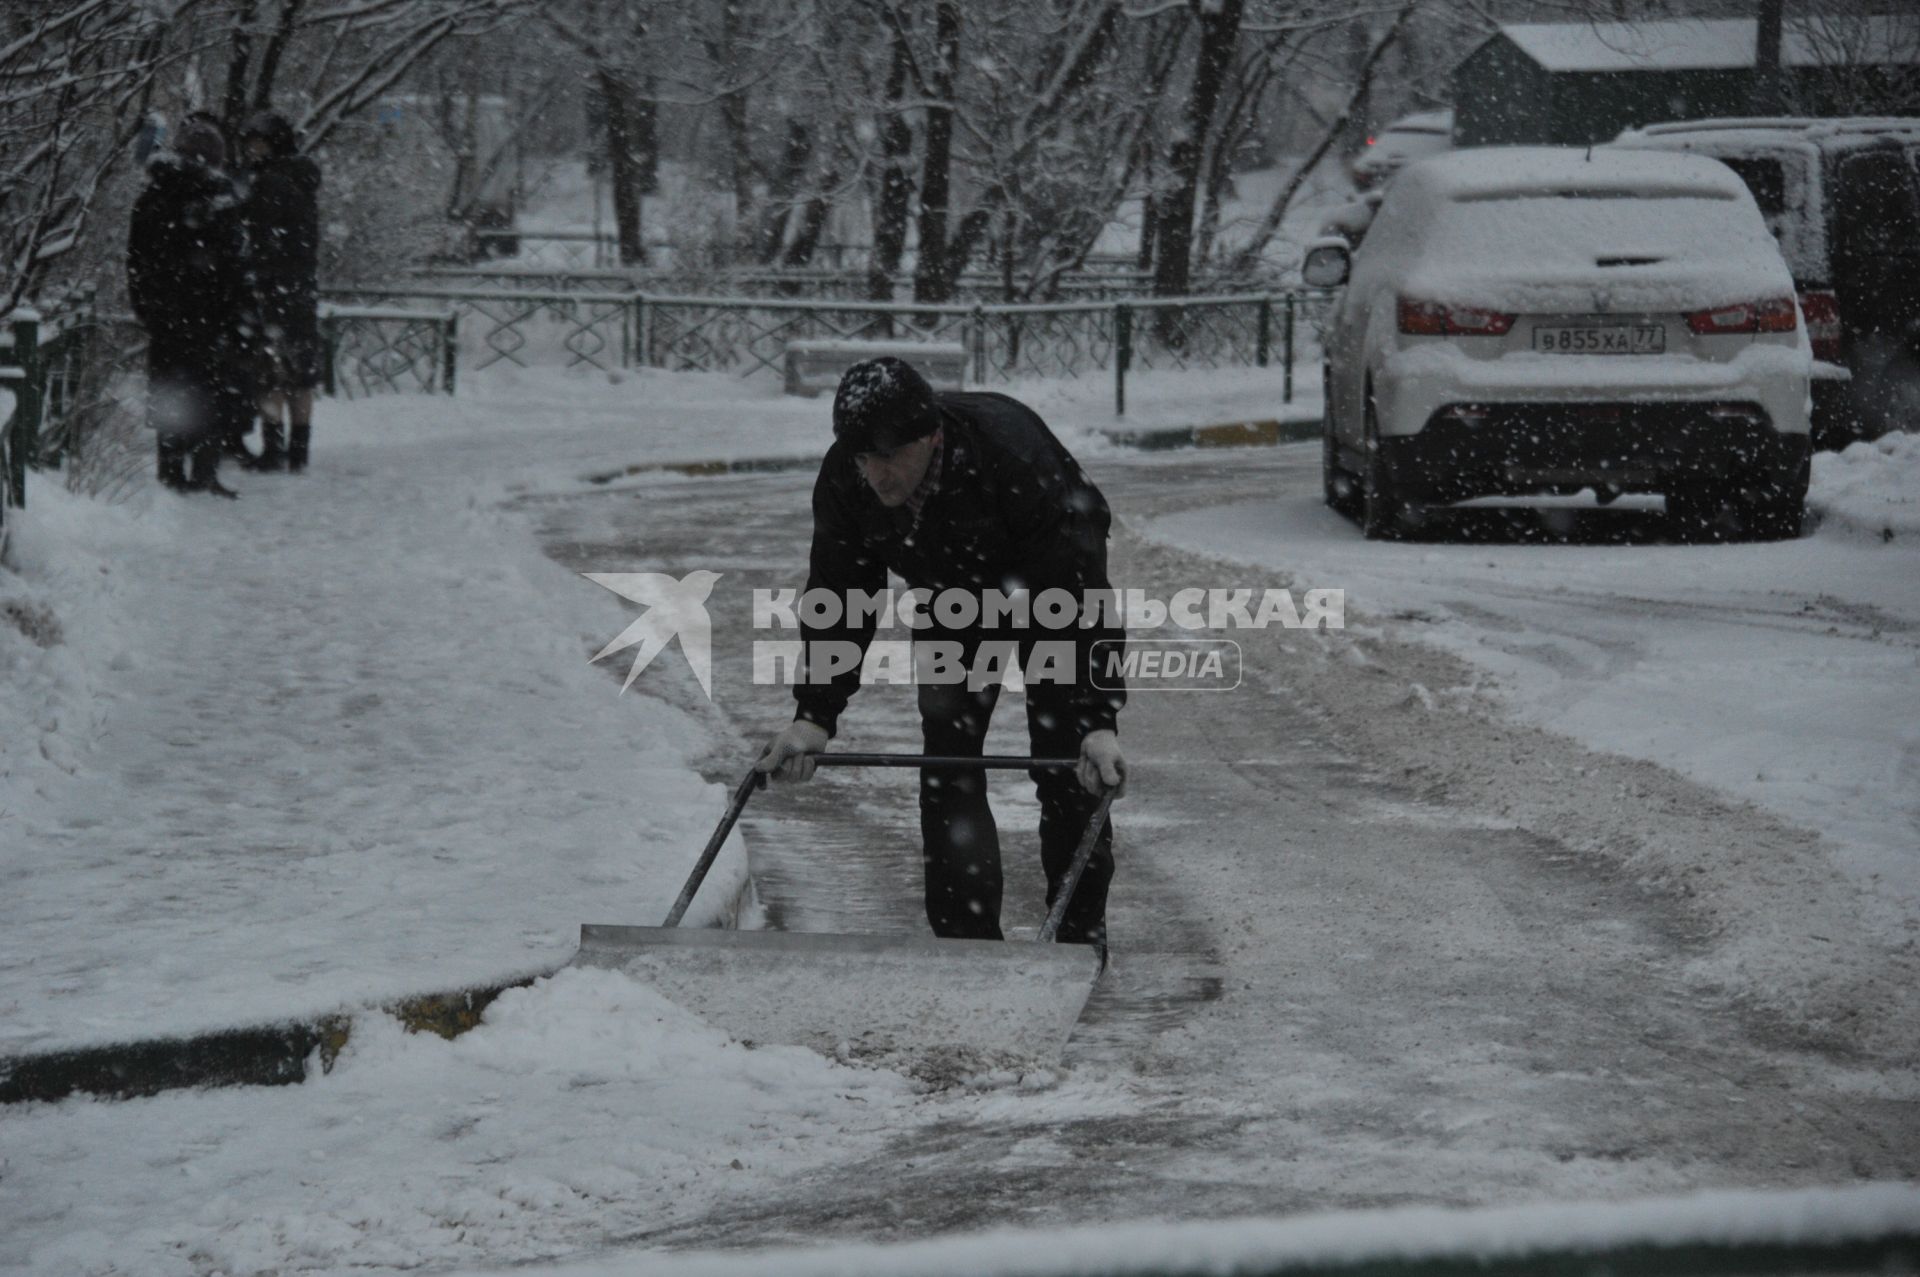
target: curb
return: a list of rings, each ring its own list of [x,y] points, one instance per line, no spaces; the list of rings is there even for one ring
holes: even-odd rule
[[[59,1101],[77,1093],[116,1099],[147,1097],[167,1090],[215,1086],[290,1085],[304,1082],[314,1061],[326,1073],[350,1040],[356,1015],[376,1011],[399,1020],[411,1032],[431,1032],[450,1040],[479,1024],[487,1006],[501,994],[553,974],[558,967],[495,985],[420,995],[381,1006],[285,1023],[220,1030],[192,1037],[155,1039],[0,1059],[0,1104]]]
[[[0,1105],[34,1102],[55,1102],[79,1093],[109,1099],[133,1099],[184,1088],[296,1085],[306,1080],[314,1063],[325,1074],[351,1039],[355,1018],[375,1013],[398,1020],[409,1032],[430,1032],[450,1041],[480,1024],[488,1006],[507,990],[527,987],[570,966],[572,959],[555,967],[535,969],[492,983],[422,994],[306,1019],[214,1030],[193,1036],[134,1041],[0,1058]],[[735,926],[754,889],[750,874],[738,885],[729,904],[718,914],[728,929]]]
[[[646,474],[669,473],[700,477],[747,473],[769,473],[818,468],[819,456],[778,457],[637,463],[614,470],[590,473],[584,477],[588,482],[603,485],[625,478]]]
[[[1188,427],[1145,428],[1138,430],[1102,427],[1098,431],[1114,444],[1146,451],[1159,451],[1192,448],[1216,448],[1266,446],[1319,439],[1322,433],[1322,421],[1316,418],[1307,420],[1266,419]]]
[[[1314,440],[1322,437],[1322,420],[1318,418],[1292,420],[1264,419],[1194,426],[1148,427],[1135,430],[1115,427],[1095,427],[1093,431],[1116,445],[1145,451],[1262,446]],[[775,473],[817,468],[819,456],[792,456],[638,463],[585,475],[585,481],[601,486],[625,478],[648,474],[670,473],[697,477],[757,473]]]

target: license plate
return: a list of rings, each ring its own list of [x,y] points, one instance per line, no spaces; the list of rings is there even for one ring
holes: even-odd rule
[[[1598,324],[1539,326],[1533,329],[1533,347],[1537,352],[1563,354],[1622,355],[1659,354],[1665,350],[1664,326],[1656,324]]]

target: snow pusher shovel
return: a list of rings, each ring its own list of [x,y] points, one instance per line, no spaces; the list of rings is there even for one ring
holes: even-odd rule
[[[1100,973],[1100,958],[1093,946],[1055,943],[1055,934],[1108,816],[1113,794],[1104,795],[1089,821],[1059,895],[1035,942],[719,929],[682,929],[678,925],[754,790],[765,785],[766,775],[750,770],[735,787],[725,813],[661,927],[584,924],[575,964],[626,971],[654,986],[666,997],[743,1041],[806,1045],[830,1054],[861,1056],[924,1056],[950,1053],[983,1058],[1055,1059],[1060,1055]],[[1077,760],[994,756],[973,758],[821,753],[817,765],[850,767],[1019,769],[1072,768]]]

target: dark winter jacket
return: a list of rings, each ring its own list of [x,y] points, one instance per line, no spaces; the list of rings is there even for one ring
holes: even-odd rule
[[[247,248],[235,188],[226,175],[169,151],[160,151],[148,163],[148,184],[137,199],[131,216],[127,258],[130,304],[149,333],[149,366],[155,370],[215,368],[240,357],[251,322],[251,298],[246,278]]]
[[[928,497],[916,525],[909,509],[883,507],[856,467],[852,449],[838,441],[828,450],[812,494],[814,522],[808,589],[825,588],[844,598],[849,590],[880,592],[891,569],[912,588],[1014,591],[1025,587],[1031,598],[1050,588],[1065,588],[1077,598],[1108,589],[1106,543],[1112,517],[1104,497],[1038,415],[1018,401],[999,393],[939,393],[944,452],[938,489]],[[1111,728],[1127,696],[1118,680],[1101,679],[1118,690],[1094,688],[1087,669],[1094,642],[1123,643],[1125,633],[1110,609],[1097,627],[1027,631],[1026,638],[1074,640],[1080,654],[1075,682],[1063,691],[1084,732]],[[857,668],[819,686],[802,677],[796,685],[797,717],[834,731],[838,716],[859,684]],[[814,628],[802,625],[805,640],[853,640],[864,652],[874,635],[874,626]],[[954,637],[1015,638],[1016,634],[1001,628]]]
[[[319,238],[318,195],[322,180],[319,167],[306,156],[291,154],[266,158],[251,170],[244,212],[255,284],[262,316],[269,324],[283,324],[289,320],[310,323],[316,309]]]

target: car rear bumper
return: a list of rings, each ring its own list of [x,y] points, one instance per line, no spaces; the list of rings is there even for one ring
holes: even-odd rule
[[[1812,360],[1803,347],[1754,344],[1723,363],[1680,356],[1572,356],[1526,355],[1490,359],[1468,357],[1456,349],[1438,345],[1413,346],[1391,354],[1374,382],[1381,437],[1416,435],[1448,404],[1475,403],[1492,406],[1593,404],[1645,406],[1739,402],[1759,404],[1776,434],[1807,434]]]
[[[1667,492],[1687,483],[1725,477],[1789,477],[1804,467],[1809,455],[1810,357],[1803,346],[1753,344],[1724,362],[1677,356],[1526,356],[1476,359],[1439,344],[1406,348],[1390,356],[1374,380],[1379,442],[1397,485],[1410,497],[1443,500],[1604,487],[1617,491]]]
[[[1717,404],[1679,402],[1602,404],[1518,403],[1441,407],[1417,434],[1381,438],[1381,457],[1393,486],[1409,499],[1441,502],[1493,495],[1517,495],[1597,487],[1622,492],[1661,492],[1727,479],[1791,482],[1806,467],[1810,444],[1805,431],[1777,431],[1759,403],[1731,401]]]

